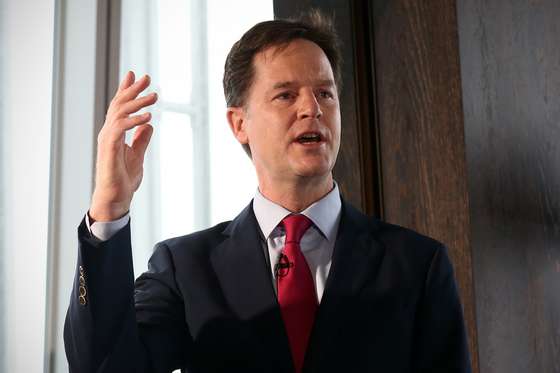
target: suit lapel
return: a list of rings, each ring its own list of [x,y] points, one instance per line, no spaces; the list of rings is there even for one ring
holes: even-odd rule
[[[331,267],[320,306],[317,314],[306,357],[305,370],[317,371],[321,357],[337,351],[331,350],[336,342],[338,333],[345,323],[352,315],[352,300],[357,298],[361,290],[377,271],[385,253],[383,247],[372,236],[372,228],[371,219],[361,213],[343,201],[339,229],[334,249]]]
[[[251,202],[236,219],[231,222],[223,233],[228,236],[221,244],[214,249],[211,255],[211,261],[228,305],[238,319],[257,334],[260,350],[270,355],[259,357],[270,362],[270,367],[275,366],[281,371],[289,371],[292,363],[288,340],[286,335],[277,300],[272,284],[271,274],[264,254],[257,221],[254,215]]]

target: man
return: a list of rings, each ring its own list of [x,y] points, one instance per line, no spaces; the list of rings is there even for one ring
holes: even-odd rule
[[[109,107],[106,121],[99,135],[96,184],[89,212],[80,226],[78,268],[64,333],[70,370],[74,372],[170,372],[176,369],[193,372],[470,372],[470,367],[461,307],[446,250],[440,243],[409,230],[366,217],[341,199],[331,173],[340,145],[341,122],[337,88],[340,84],[340,60],[332,27],[318,14],[299,21],[271,21],[257,24],[234,45],[226,62],[224,78],[228,122],[236,139],[245,147],[255,167],[260,185],[253,201],[233,220],[193,234],[158,243],[149,264],[149,271],[133,282],[128,209],[142,178],[142,160],[152,132],[149,114],[131,115],[156,101],[155,95],[136,98],[150,84],[147,76],[135,81],[132,72],[126,75]],[[124,143],[124,132],[136,128],[131,147]]]

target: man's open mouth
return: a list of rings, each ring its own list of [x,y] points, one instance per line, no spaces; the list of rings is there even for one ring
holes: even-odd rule
[[[296,141],[300,143],[301,144],[305,144],[318,143],[322,141],[322,136],[318,133],[305,133],[297,137]]]

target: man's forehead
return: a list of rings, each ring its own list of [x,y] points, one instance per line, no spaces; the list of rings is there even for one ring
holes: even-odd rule
[[[274,81],[273,84],[278,85],[282,84],[287,85],[296,83],[296,81],[307,80],[313,80],[314,84],[329,85],[334,83],[332,67],[324,51],[316,44],[310,41],[303,39],[297,39],[287,44],[283,44],[269,47],[255,55],[253,62],[255,68],[256,74],[260,78],[267,76]]]
[[[303,53],[301,52],[315,51],[316,57],[314,58],[326,57],[325,53],[319,45],[307,39],[298,38],[287,42],[271,45],[258,52],[254,57],[266,62],[270,62],[280,55],[287,56],[291,56]]]

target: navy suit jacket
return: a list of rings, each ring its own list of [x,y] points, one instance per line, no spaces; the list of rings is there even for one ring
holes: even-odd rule
[[[83,221],[79,228],[79,248],[78,267],[83,275],[77,270],[64,330],[65,346],[71,372],[170,372],[179,368],[186,372],[294,372],[290,352],[257,222],[251,204],[233,220],[199,232],[158,243],[149,262],[149,269],[134,284],[129,225],[107,241],[100,242],[91,236]],[[470,363],[462,312],[451,265],[444,245],[410,230],[367,217],[343,201],[340,225],[329,274],[306,354],[304,372],[470,373]],[[80,280],[86,294],[80,303]]]

